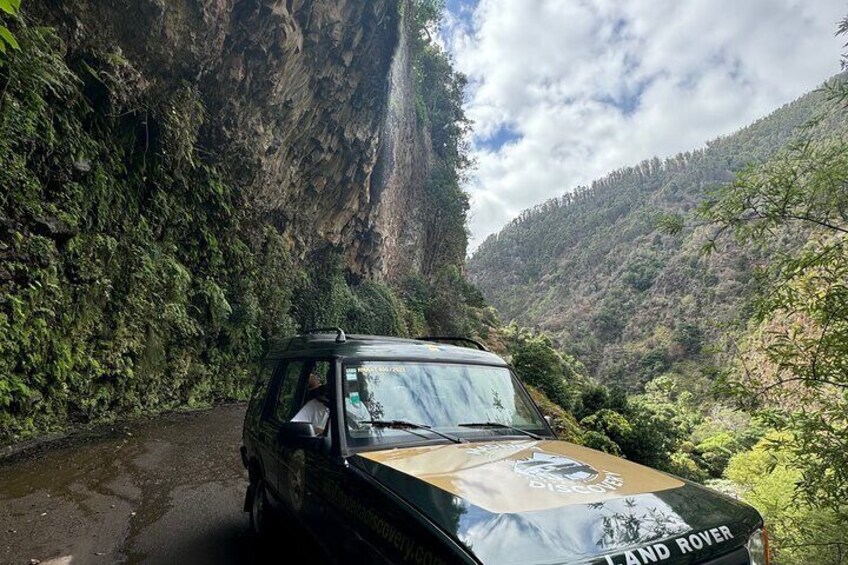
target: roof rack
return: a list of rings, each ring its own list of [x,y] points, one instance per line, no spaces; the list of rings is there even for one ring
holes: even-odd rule
[[[422,341],[426,341],[437,342],[441,341],[450,342],[462,342],[472,344],[482,351],[490,351],[482,343],[473,339],[465,337],[443,336],[424,336],[415,338],[415,339]]]
[[[338,327],[320,327],[316,328],[311,328],[303,331],[302,334],[306,334],[308,335],[322,333],[329,333],[334,332],[336,333],[336,337],[335,341],[338,343],[342,343],[346,342],[346,336],[344,330]]]

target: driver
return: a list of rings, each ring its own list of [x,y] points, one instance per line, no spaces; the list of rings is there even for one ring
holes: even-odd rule
[[[329,402],[323,392],[318,390],[321,386],[317,375],[314,370],[310,374],[308,379],[309,393],[316,393],[315,396],[304,405],[291,420],[293,422],[305,422],[310,423],[314,426],[317,435],[322,435],[327,426],[329,415]]]

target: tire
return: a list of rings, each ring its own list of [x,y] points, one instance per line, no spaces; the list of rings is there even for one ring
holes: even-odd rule
[[[265,483],[260,476],[251,487],[253,490],[251,499],[250,514],[250,531],[257,537],[262,538],[267,536],[272,520],[272,510],[268,502]]]

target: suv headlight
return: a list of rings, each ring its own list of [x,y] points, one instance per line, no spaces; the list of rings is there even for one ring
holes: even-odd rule
[[[751,565],[769,565],[768,546],[768,540],[765,528],[757,530],[750,536],[746,546],[748,551]]]

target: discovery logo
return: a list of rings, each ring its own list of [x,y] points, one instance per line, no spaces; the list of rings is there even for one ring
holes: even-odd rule
[[[624,482],[621,476],[615,473],[600,471],[587,463],[558,454],[546,452],[537,448],[529,457],[515,461],[513,469],[515,473],[528,477],[530,488],[544,489],[560,493],[576,493],[583,494],[611,492],[623,486]]]

